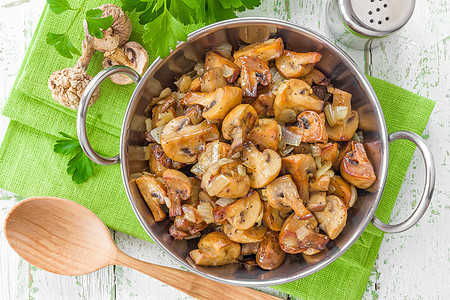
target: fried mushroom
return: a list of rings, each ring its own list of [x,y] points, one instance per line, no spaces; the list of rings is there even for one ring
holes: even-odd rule
[[[190,179],[183,173],[177,170],[167,169],[163,174],[163,178],[167,189],[167,193],[169,201],[166,201],[166,205],[168,206],[169,210],[169,217],[182,216],[181,200],[187,200],[190,198],[192,190],[190,189],[192,188]]]
[[[346,224],[347,216],[347,209],[344,203],[338,197],[333,195],[326,196],[326,204],[325,208],[321,211],[314,212],[314,215],[317,219],[319,223],[319,228],[323,230],[327,234],[330,239],[334,239],[341,233],[343,229]]]
[[[163,210],[161,205],[164,204],[167,198],[166,189],[163,183],[157,180],[155,176],[151,175],[143,175],[136,179],[136,184],[142,196],[149,207],[156,222],[162,221],[166,218],[166,214]]]
[[[285,258],[286,254],[281,248],[278,239],[278,233],[268,229],[261,242],[257,252],[256,259],[257,264],[264,270],[272,270],[276,268],[282,264]]]
[[[277,152],[273,150],[269,149],[265,149],[264,151],[260,152],[251,141],[244,144],[241,156],[242,161],[243,165],[247,167],[247,173],[249,173],[250,181],[250,186],[253,188],[257,188],[264,187],[277,177],[281,169],[281,159]]]
[[[192,259],[196,265],[211,266],[219,266],[238,262],[237,260],[240,254],[241,248],[240,244],[232,241],[224,234],[220,232],[211,232],[201,238],[198,244],[198,249],[193,250],[189,254]]]
[[[256,57],[245,56],[241,56],[235,60],[235,63],[241,68],[240,77],[238,81],[243,91],[243,97],[257,97],[258,93],[257,89],[259,84],[266,86],[270,83],[272,79],[272,75],[268,66],[264,61]]]
[[[375,182],[376,178],[373,167],[366,154],[364,147],[361,143],[352,141],[351,143],[351,151],[345,154],[341,163],[340,168],[341,174],[344,179],[358,188],[364,189],[368,188]]]

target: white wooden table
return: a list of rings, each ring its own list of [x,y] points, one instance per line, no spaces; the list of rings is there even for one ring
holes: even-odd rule
[[[437,104],[423,136],[433,152],[437,168],[437,179],[435,195],[426,214],[416,226],[402,234],[386,235],[364,296],[368,299],[450,299],[450,175],[450,107],[450,21],[449,2],[438,0],[418,0],[414,14],[408,24],[395,37],[385,41],[381,47],[372,50],[372,61],[365,62],[363,52],[345,48],[361,68],[371,67],[371,75],[391,82],[426,97],[436,100]],[[55,275],[41,270],[25,262],[9,247],[2,232],[4,218],[15,202],[16,196],[0,189],[0,299],[185,299],[189,298],[180,292],[140,273],[123,267],[109,267],[88,275],[71,277]],[[23,0],[22,5],[2,6],[12,1],[1,0],[0,5],[0,108],[5,103],[46,0]],[[325,0],[263,0],[261,7],[254,11],[243,12],[243,16],[267,16],[288,20],[319,32],[326,36],[331,37],[326,26],[325,11]],[[424,171],[420,155],[415,153],[402,187],[391,221],[396,223],[408,216],[414,209],[422,188]],[[153,244],[134,238],[119,232],[113,232],[115,241],[123,251],[140,259],[178,267],[163,251]],[[5,117],[0,117],[0,142],[4,134],[8,121]],[[287,296],[269,288],[266,291],[286,299]]]

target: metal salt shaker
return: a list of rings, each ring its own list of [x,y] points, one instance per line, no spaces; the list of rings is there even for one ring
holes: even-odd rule
[[[352,48],[361,50],[378,47],[382,38],[389,36],[404,26],[410,18],[414,10],[415,4],[415,0],[329,0],[327,6],[327,23],[330,30],[337,40],[339,42]]]

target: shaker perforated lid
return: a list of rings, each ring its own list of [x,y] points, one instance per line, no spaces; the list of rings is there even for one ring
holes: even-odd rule
[[[415,0],[339,0],[339,6],[343,18],[348,27],[349,27],[358,34],[368,37],[382,37],[390,34],[398,30],[405,25],[410,18],[414,10],[415,4]]]

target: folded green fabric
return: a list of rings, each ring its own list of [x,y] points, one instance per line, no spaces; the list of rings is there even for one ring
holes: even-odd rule
[[[45,8],[7,104],[2,113],[12,119],[0,150],[0,187],[25,197],[43,195],[67,198],[82,204],[97,214],[109,227],[143,239],[150,240],[135,217],[129,204],[122,183],[119,165],[107,166],[94,166],[94,176],[80,186],[72,182],[70,176],[65,172],[68,157],[53,152],[53,146],[60,130],[75,136],[76,128],[76,112],[60,105],[53,100],[47,86],[47,79],[53,71],[74,65],[76,59],[70,60],[57,56],[55,50],[44,43],[47,32],[60,32],[65,30],[63,19]],[[336,261],[324,269],[306,278],[287,284],[274,287],[279,290],[304,299],[360,299],[364,292],[383,237],[381,232],[370,225],[351,248]],[[108,80],[103,83],[100,99],[89,109],[88,120],[88,135],[95,149],[105,155],[114,155],[118,153],[119,137],[123,115],[135,85],[117,87]],[[379,98],[386,120],[388,131],[407,130],[422,134],[435,103],[379,79],[369,78]],[[387,222],[415,148],[411,142],[399,141],[390,145],[390,160],[387,183],[376,215],[382,220]],[[143,30],[134,13],[130,15],[134,27],[131,39],[140,42]],[[74,43],[78,45],[83,37],[80,20],[78,20],[70,33]],[[96,53],[87,72],[95,75],[101,68],[102,54]],[[102,5],[104,1],[89,1],[90,8]],[[120,1],[109,1],[119,5]]]

